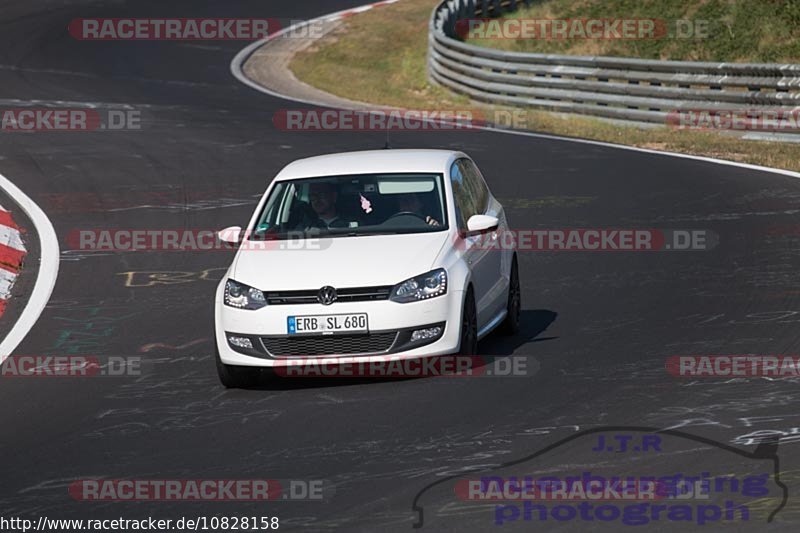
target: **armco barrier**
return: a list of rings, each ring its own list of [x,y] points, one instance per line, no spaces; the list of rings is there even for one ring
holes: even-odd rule
[[[761,116],[766,111],[783,118],[800,116],[800,64],[752,64],[646,60],[642,59],[593,56],[580,56],[511,52],[471,45],[458,40],[456,23],[462,19],[496,17],[532,0],[445,0],[435,8],[430,22],[428,69],[431,80],[478,101],[490,103],[585,114],[603,117],[665,124],[682,112],[730,112],[744,116]],[[754,120],[747,129],[778,129],[773,123]],[[800,133],[800,127],[784,120],[779,129],[784,132]]]

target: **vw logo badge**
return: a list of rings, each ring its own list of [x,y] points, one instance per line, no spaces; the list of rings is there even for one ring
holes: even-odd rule
[[[335,288],[330,286],[326,286],[321,288],[318,292],[317,297],[318,302],[324,305],[330,305],[336,301],[338,297]]]

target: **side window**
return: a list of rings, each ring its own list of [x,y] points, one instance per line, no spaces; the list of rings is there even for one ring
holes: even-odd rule
[[[489,190],[480,172],[476,166],[471,160],[465,159],[461,159],[459,162],[462,168],[462,173],[466,181],[467,187],[472,197],[475,210],[475,214],[484,214],[487,210],[489,199]]]
[[[451,168],[451,180],[456,206],[457,221],[459,229],[466,229],[466,223],[473,215],[485,213],[488,207],[489,191],[479,171],[472,161],[465,159],[458,159]]]
[[[254,231],[255,235],[262,234],[280,223],[279,215],[282,205],[285,201],[285,184],[281,182],[276,185],[263,209]]]
[[[294,184],[291,184],[288,191],[284,196],[280,209],[277,222],[280,224],[285,224],[289,219],[294,202],[296,199],[296,188]]]
[[[466,230],[466,222],[474,213],[474,205],[469,193],[466,179],[459,161],[453,163],[450,172],[450,177],[455,203],[455,207],[457,227],[461,230]]]

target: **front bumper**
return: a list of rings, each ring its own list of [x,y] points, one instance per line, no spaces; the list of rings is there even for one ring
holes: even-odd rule
[[[389,301],[359,302],[337,302],[332,305],[310,304],[267,306],[258,310],[240,310],[225,306],[223,302],[224,278],[217,290],[215,302],[215,334],[217,346],[222,362],[230,365],[264,367],[284,366],[299,359],[309,363],[330,363],[336,355],[351,360],[355,357],[366,362],[387,361],[430,356],[456,354],[459,348],[461,313],[464,291],[449,291],[446,295],[429,300],[404,304]],[[287,316],[339,314],[368,313],[368,329],[372,334],[397,332],[397,336],[389,349],[368,355],[354,354],[330,354],[316,353],[310,357],[284,356],[273,356],[261,341],[267,339],[285,339],[287,335]],[[402,342],[414,330],[444,324],[444,332],[434,342],[417,347],[410,347]],[[253,339],[254,351],[232,347],[227,342],[227,334],[235,334]]]

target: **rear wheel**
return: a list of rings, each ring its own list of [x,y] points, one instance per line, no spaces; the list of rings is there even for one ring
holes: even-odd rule
[[[513,255],[509,284],[507,310],[507,315],[501,327],[502,333],[506,335],[513,335],[519,332],[520,328],[519,324],[521,309],[521,291],[517,261],[517,256]]]
[[[476,305],[472,288],[470,287],[467,292],[463,309],[462,314],[460,345],[459,355],[477,355],[477,350],[478,338]]]
[[[216,365],[220,381],[227,388],[245,388],[253,386],[258,382],[259,372],[258,368],[231,365],[224,364],[220,358],[219,349],[215,347],[215,353]]]

